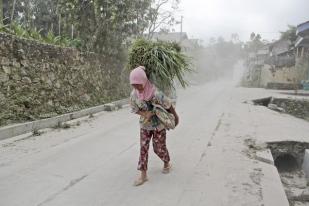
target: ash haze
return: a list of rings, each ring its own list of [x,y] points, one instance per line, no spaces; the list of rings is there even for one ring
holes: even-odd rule
[[[210,38],[221,36],[226,39],[230,39],[232,33],[238,33],[242,41],[248,40],[251,32],[260,33],[263,39],[271,40],[279,38],[280,32],[286,30],[288,24],[292,25],[296,25],[309,20],[309,0],[181,0],[179,13],[184,16],[183,25],[183,31],[187,32],[190,38],[198,38],[203,40],[206,45]],[[175,31],[179,31],[178,27]]]

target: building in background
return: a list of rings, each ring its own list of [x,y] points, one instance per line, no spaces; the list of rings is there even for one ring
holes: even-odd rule
[[[187,33],[185,32],[156,32],[152,34],[151,39],[154,40],[164,41],[171,42],[175,42],[179,44],[182,48],[184,52],[189,52],[194,50],[200,47],[201,43],[201,41],[197,39],[189,39]]]
[[[301,24],[297,26],[297,30],[296,33],[298,37],[295,44],[296,50],[296,69],[298,72],[298,81],[300,81],[305,89],[309,90],[309,21],[306,22]]]
[[[298,37],[294,45],[290,40],[281,39],[266,45],[255,52],[248,53],[245,66],[246,66],[246,72],[243,78],[243,86],[254,87],[260,87],[272,89],[298,89],[302,87],[303,84],[304,88],[309,87],[309,21],[297,26],[297,30],[296,34]]]

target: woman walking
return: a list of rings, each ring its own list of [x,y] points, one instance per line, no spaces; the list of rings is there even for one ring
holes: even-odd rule
[[[178,116],[173,106],[171,100],[160,91],[149,81],[145,72],[145,68],[141,66],[131,71],[130,76],[130,83],[134,88],[131,94],[130,99],[130,103],[133,113],[140,115],[140,153],[138,165],[138,169],[141,171],[140,177],[134,182],[135,187],[141,185],[148,180],[147,174],[148,158],[148,153],[150,141],[152,138],[153,147],[154,151],[157,155],[163,162],[163,166],[162,173],[169,173],[171,168],[169,152],[166,146],[166,128],[154,113],[153,110],[153,103],[157,104],[169,111],[174,115],[175,119],[175,124],[177,125],[179,121]]]

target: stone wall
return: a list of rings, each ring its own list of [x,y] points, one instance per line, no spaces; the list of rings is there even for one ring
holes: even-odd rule
[[[262,66],[250,65],[246,65],[247,69],[244,74],[241,81],[241,85],[247,87],[255,87],[253,88],[261,87],[261,74]]]
[[[272,73],[272,71],[271,66],[267,65],[264,65],[261,71],[261,79],[260,86],[266,88],[269,82],[270,83],[275,83],[290,84],[297,83],[294,81],[297,81],[297,69],[296,71],[295,67],[289,67],[275,68]]]
[[[309,53],[303,56],[299,57],[296,58],[296,69],[298,73],[297,79],[299,80],[297,81],[308,80],[309,78]]]
[[[21,39],[11,35],[0,33],[0,126],[20,122],[28,121],[50,117],[105,103],[110,101],[127,97],[130,88],[127,81],[127,75],[122,71],[123,65],[118,61],[112,61],[97,54],[91,53],[84,53],[72,48],[64,48],[51,45],[43,44],[31,40]]]

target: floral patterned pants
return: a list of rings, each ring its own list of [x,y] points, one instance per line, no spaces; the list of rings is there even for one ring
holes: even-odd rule
[[[149,146],[151,138],[152,138],[153,146],[154,151],[157,155],[164,163],[168,163],[170,160],[169,154],[166,145],[166,130],[164,129],[160,131],[154,130],[149,130],[141,129],[140,132],[140,154],[138,166],[138,170],[142,170],[146,171],[147,170],[148,160],[148,154]]]

